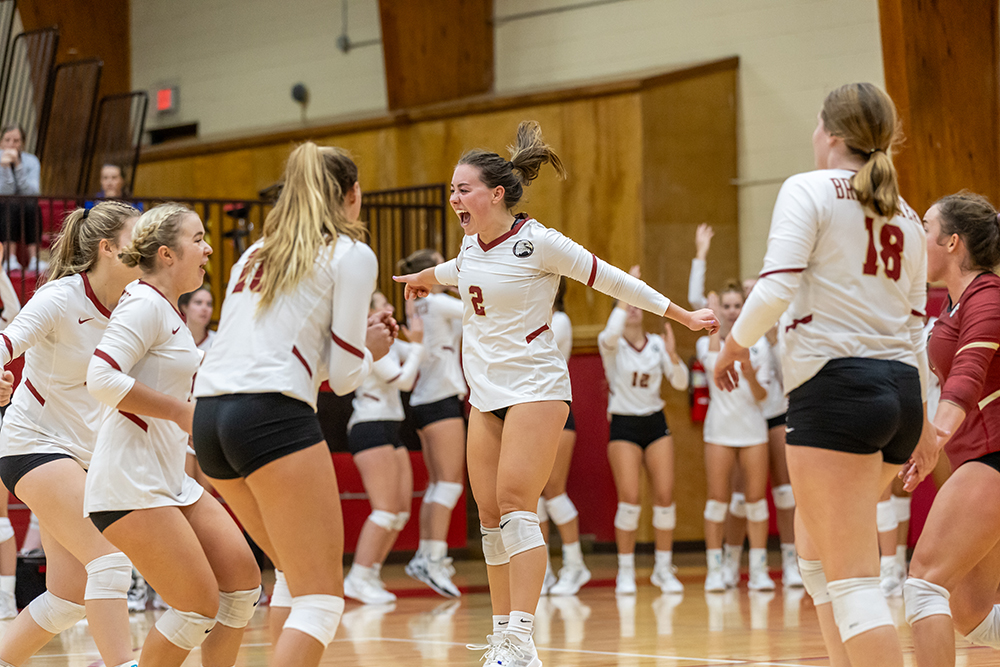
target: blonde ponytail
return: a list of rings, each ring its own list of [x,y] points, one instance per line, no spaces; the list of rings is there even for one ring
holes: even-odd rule
[[[66,276],[88,271],[96,264],[101,241],[106,239],[113,248],[118,248],[118,238],[127,220],[139,216],[140,212],[128,204],[117,201],[105,201],[97,204],[90,209],[77,209],[68,214],[63,222],[60,234],[53,245],[46,280],[53,281]]]

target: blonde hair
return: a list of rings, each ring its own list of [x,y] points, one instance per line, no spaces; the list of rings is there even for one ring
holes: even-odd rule
[[[91,210],[77,209],[67,215],[63,222],[62,229],[52,248],[47,280],[57,280],[66,276],[88,271],[96,265],[101,240],[107,240],[113,248],[118,246],[118,238],[127,220],[139,216],[140,212],[128,204],[116,201],[107,201],[96,204]]]
[[[124,264],[129,267],[139,266],[145,273],[155,269],[159,248],[165,246],[174,250],[183,218],[196,212],[185,206],[175,203],[165,203],[152,208],[141,215],[133,228],[131,243],[122,249],[119,256]]]
[[[842,86],[827,95],[821,111],[821,117],[827,132],[842,139],[849,150],[865,159],[865,163],[851,179],[851,185],[858,201],[866,209],[890,219],[900,212],[898,177],[891,158],[892,150],[902,139],[901,127],[894,103],[884,91],[869,83],[856,83]]]
[[[270,306],[278,295],[292,290],[313,271],[317,254],[321,247],[335,244],[339,233],[355,241],[363,240],[365,233],[363,222],[347,220],[343,208],[344,198],[357,181],[357,168],[347,152],[336,147],[320,147],[311,142],[306,142],[295,149],[288,158],[284,174],[282,191],[274,208],[266,217],[263,227],[263,243],[245,268],[248,274],[253,274],[256,266],[260,272],[258,309],[263,310]]]

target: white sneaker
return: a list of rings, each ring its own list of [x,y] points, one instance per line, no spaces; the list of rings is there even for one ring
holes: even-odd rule
[[[452,581],[452,577],[455,573],[451,557],[446,557],[436,561],[432,560],[426,560],[426,578],[422,580],[436,592],[445,597],[457,598],[462,594]]]
[[[775,588],[775,583],[771,578],[766,568],[752,568],[750,574],[748,584],[748,589],[754,591],[773,591]]]
[[[619,568],[616,577],[616,586],[615,591],[616,595],[634,595],[637,593],[636,576],[634,569]]]
[[[7,620],[15,618],[18,614],[18,610],[14,593],[0,592],[0,620]]]
[[[8,256],[8,264],[7,269],[8,273],[18,273],[22,272],[22,266],[19,261],[15,255]]]
[[[29,259],[28,269],[28,273],[35,273],[40,275],[48,270],[48,262],[37,257]]]
[[[905,576],[903,572],[895,562],[894,556],[891,563],[888,557],[881,562],[880,575],[880,587],[885,597],[898,597],[902,595]]]
[[[725,568],[710,568],[705,578],[704,591],[714,593],[724,592],[728,589],[725,573]]]
[[[137,612],[146,610],[148,587],[143,577],[133,567],[132,576],[132,582],[127,594],[127,604],[129,612]]]
[[[652,584],[659,587],[662,593],[682,593],[684,589],[683,584],[676,578],[676,567],[673,566],[665,567],[655,568],[650,579]]]
[[[579,591],[591,578],[591,573],[585,565],[581,563],[577,564],[564,565],[560,570],[558,580],[550,589],[550,594],[557,596],[569,596],[576,595]]]
[[[547,563],[546,568],[545,576],[543,580],[542,588],[540,593],[543,597],[549,595],[552,588],[557,582],[558,580],[551,567],[551,563]]]
[[[783,567],[782,582],[784,587],[803,587],[804,585],[798,566],[797,558],[793,552],[791,558],[783,557]]]
[[[538,656],[533,640],[529,639],[526,644],[508,632],[503,634],[498,641],[493,634],[488,636],[489,644],[482,646],[468,646],[474,650],[487,650],[483,657],[484,667],[542,667],[542,663]]]
[[[154,591],[153,596],[152,604],[154,609],[159,610],[167,610],[171,608],[160,596],[159,594]]]
[[[426,567],[427,559],[423,554],[418,552],[413,557],[407,564],[404,569],[406,574],[411,577],[420,581],[424,581],[423,577],[426,576]]]
[[[358,575],[349,573],[344,580],[344,596],[359,601],[365,604],[388,604],[396,601],[396,596],[390,592],[383,589],[377,586],[368,579]]]

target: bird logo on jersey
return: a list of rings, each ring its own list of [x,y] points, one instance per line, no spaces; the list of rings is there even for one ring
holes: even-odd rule
[[[527,240],[521,240],[516,242],[513,248],[513,254],[519,258],[526,258],[532,255],[534,251],[533,244]]]

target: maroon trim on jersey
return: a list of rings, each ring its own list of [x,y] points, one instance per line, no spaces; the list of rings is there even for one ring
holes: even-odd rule
[[[401,372],[394,377],[386,382],[386,384],[391,384],[396,381],[401,377],[402,373]]]
[[[161,296],[169,303],[176,314],[181,318],[184,323],[186,323],[186,316],[181,313],[178,309],[175,304],[170,301],[159,289],[145,281],[139,280],[138,282],[149,287]]]
[[[594,282],[596,278],[598,263],[596,255],[592,254],[592,266],[591,271],[587,285],[589,287],[593,287]]]
[[[210,330],[206,329],[206,332],[204,337],[201,341],[197,342],[196,343],[196,347],[199,347],[203,344],[208,340],[210,335],[209,332]]]
[[[96,349],[93,355],[105,361],[110,365],[116,370],[120,372],[123,371],[119,365],[110,355],[99,349]]]
[[[446,351],[453,352],[455,351],[453,347],[449,346],[442,346],[442,349]]]
[[[7,348],[11,360],[13,360],[13,347],[11,342],[9,338],[4,334],[0,334],[0,337],[2,337]]]
[[[910,314],[913,316],[920,318],[926,318],[926,315],[914,309],[912,309]]]
[[[758,277],[758,279],[762,279],[768,276],[776,274],[785,273],[799,273],[803,272],[806,268],[792,268],[790,269],[782,269],[774,270],[762,273]]]
[[[307,372],[311,379],[313,374],[309,365],[299,351],[296,346],[293,345],[292,350],[293,355],[300,361],[307,371]]]
[[[335,333],[331,331],[332,341],[349,353],[360,358],[364,359],[364,353],[360,350],[337,336]]]
[[[541,327],[527,335],[526,338],[526,343],[530,343],[536,338],[544,332],[550,328],[547,323]]]
[[[634,350],[638,353],[642,352],[648,344],[649,340],[648,336],[645,338],[641,347],[637,347],[629,340],[624,336],[621,338]]]
[[[30,381],[29,379],[25,379],[24,383],[26,387],[39,403],[43,406],[45,405],[45,401]]]
[[[372,400],[376,402],[380,402],[381,400],[379,397],[369,393],[363,392],[361,394],[362,397]]]
[[[82,272],[81,275],[84,286],[86,296],[95,306],[100,314],[107,318],[111,317],[111,311],[106,308],[100,301],[93,290],[86,272]]]
[[[799,319],[794,319],[791,324],[785,327],[785,332],[787,333],[792,330],[797,328],[800,324],[804,325],[812,322],[813,316],[810,314],[803,318]]]
[[[119,410],[119,414],[131,421],[145,432],[148,432],[148,424],[142,419],[135,414]]]
[[[520,229],[529,218],[523,218],[518,220],[510,230],[488,244],[484,244],[477,234],[477,240],[482,250],[486,252],[500,244],[519,232]]]

